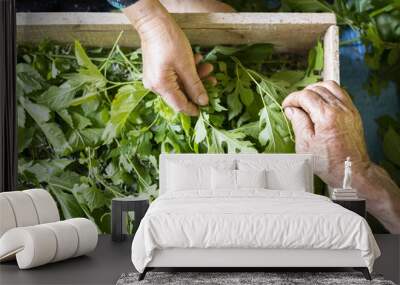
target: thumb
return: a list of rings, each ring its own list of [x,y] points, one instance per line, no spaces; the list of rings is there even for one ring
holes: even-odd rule
[[[308,139],[314,135],[314,126],[310,118],[307,114],[306,112],[299,108],[293,107],[286,107],[284,111],[289,120],[291,121],[296,140],[304,140]]]
[[[188,68],[180,73],[179,76],[184,87],[186,94],[191,100],[193,102],[196,104],[203,106],[208,104],[209,100],[207,93],[199,76],[195,67],[194,65],[193,68]]]

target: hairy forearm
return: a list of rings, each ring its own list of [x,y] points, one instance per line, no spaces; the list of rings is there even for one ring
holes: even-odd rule
[[[367,211],[380,221],[384,225],[386,229],[395,234],[400,234],[400,189],[383,168],[375,164],[371,163],[368,167],[354,172],[353,177],[353,187],[356,188],[360,197],[366,199]]]

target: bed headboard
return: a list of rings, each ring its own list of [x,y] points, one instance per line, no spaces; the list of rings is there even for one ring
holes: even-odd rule
[[[313,175],[314,171],[314,160],[312,154],[161,154],[159,164],[159,183],[160,195],[167,191],[167,183],[168,177],[167,173],[168,167],[168,163],[173,162],[185,162],[190,161],[190,163],[202,165],[212,165],[223,160],[224,161],[233,161],[237,167],[238,163],[248,161],[253,162],[261,162],[265,164],[273,166],[304,162],[305,166],[304,171],[304,178],[306,179],[308,186],[306,191],[313,193],[314,191]]]

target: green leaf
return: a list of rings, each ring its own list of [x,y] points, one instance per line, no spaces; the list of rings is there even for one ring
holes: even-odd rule
[[[261,145],[264,146],[269,142],[274,145],[275,144],[274,139],[274,135],[272,130],[271,123],[269,115],[267,108],[264,107],[260,112],[259,127],[260,130],[258,139]]]
[[[259,126],[259,122],[252,122],[241,126],[242,127],[237,128],[236,130],[246,135],[247,136],[251,137],[254,139],[258,139],[259,137],[260,130]]]
[[[91,120],[86,117],[85,117],[80,114],[76,112],[74,112],[72,113],[72,117],[74,124],[75,128],[79,129],[80,130],[84,129],[87,127],[92,125],[92,124]]]
[[[90,59],[81,45],[79,41],[75,41],[75,55],[79,65],[83,67],[85,69],[80,69],[79,71],[79,75],[78,80],[81,81],[82,79],[86,82],[90,82],[94,84],[97,88],[101,88],[105,86],[106,82],[106,80],[100,71],[97,67]]]
[[[191,118],[188,116],[182,113],[179,114],[180,118],[181,124],[186,136],[189,137],[190,137],[191,129]]]
[[[207,90],[209,96],[209,100],[210,104],[215,111],[218,112],[226,111],[227,109],[221,105],[221,99],[219,95],[219,90],[218,90],[214,88]]]
[[[33,103],[29,100],[26,98],[21,97],[19,100],[21,104],[28,113],[36,122],[39,126],[43,123],[44,123],[50,120],[50,112],[51,112],[46,106],[38,104]]]
[[[239,88],[240,98],[244,105],[249,106],[251,105],[254,100],[254,96],[253,92],[250,88],[246,88],[242,86]]]
[[[394,181],[395,181],[397,185],[400,185],[400,168],[390,161],[386,159],[384,159],[380,164],[389,174]]]
[[[68,153],[71,149],[71,148],[68,143],[63,132],[56,123],[45,123],[40,125],[41,129],[45,135],[50,144],[52,145],[55,152],[61,155],[64,155]]]
[[[110,141],[118,135],[123,129],[127,121],[129,116],[134,110],[141,101],[149,92],[147,89],[143,88],[142,84],[137,83],[135,84],[125,85],[119,89],[112,103],[111,109],[110,120],[105,129],[103,135],[103,139],[106,141]]]
[[[318,41],[316,46],[312,49],[309,51],[308,60],[308,65],[306,73],[308,76],[321,72],[323,68],[324,64],[324,52],[323,47],[321,41]]]
[[[52,110],[57,111],[62,110],[70,106],[71,102],[75,95],[81,85],[73,81],[67,81],[58,87],[56,86],[52,86],[39,96],[36,103],[42,104],[48,106]]]
[[[243,63],[246,64],[258,64],[262,63],[267,60],[272,56],[273,50],[273,45],[271,44],[265,43],[262,43],[258,44],[254,44],[246,47],[241,50],[234,55]]]
[[[74,128],[74,123],[71,115],[68,111],[67,109],[65,109],[57,111],[57,114],[72,128]]]
[[[237,47],[219,46],[215,46],[204,58],[205,61],[212,61],[217,59],[217,55],[220,54],[227,56],[232,55],[241,50],[244,47]]]
[[[227,95],[228,112],[228,119],[231,120],[235,117],[240,114],[243,108],[243,105],[240,100],[239,97],[238,89],[236,88],[232,94]]]
[[[329,8],[329,6],[324,5],[318,0],[300,0],[302,1],[294,0],[282,0],[283,4],[289,6],[292,11],[305,12],[332,12]]]
[[[246,135],[236,130],[231,131],[219,130],[213,127],[212,132],[213,143],[216,145],[217,152],[224,152],[226,146],[227,153],[257,153],[256,149],[253,146],[251,142],[244,140],[245,136]]]
[[[46,107],[42,105],[35,104],[24,98],[20,98],[20,102],[21,104],[29,114],[36,122],[46,137],[48,141],[53,147],[54,151],[59,154],[64,155],[71,149],[67,142],[63,132],[57,124],[53,122],[47,123],[50,119],[50,110]]]
[[[304,75],[304,71],[292,70],[283,70],[273,74],[271,77],[272,80],[280,82],[283,82],[285,88],[289,88],[290,86],[303,79]]]
[[[385,155],[386,158],[393,163],[399,167],[400,167],[400,133],[397,132],[391,127],[390,126],[384,137],[383,142],[383,148]]]
[[[28,64],[20,63],[16,65],[16,72],[17,78],[16,76],[17,85],[20,89],[20,90],[26,94],[42,89],[42,85],[44,84],[44,81],[42,77],[38,71]]]
[[[22,128],[18,127],[17,132],[18,141],[17,139],[18,147],[18,152],[20,153],[30,146],[32,142],[34,133],[35,133],[35,128]]]
[[[64,219],[69,219],[79,217],[84,217],[86,216],[84,212],[81,207],[80,207],[78,202],[72,194],[67,193],[56,187],[49,187],[50,192],[51,192],[57,201],[59,206],[60,206]]]
[[[26,118],[24,108],[19,105],[17,107],[17,126],[21,128],[24,128],[25,126]]]
[[[93,72],[98,74],[98,75],[102,76],[102,75],[95,64],[93,64],[93,63],[87,55],[84,49],[80,43],[79,41],[75,41],[75,54],[77,61],[79,65],[84,67]]]
[[[68,137],[68,142],[72,149],[72,152],[83,150],[87,147],[94,147],[100,145],[102,142],[102,137],[104,130],[103,128],[86,128],[88,129],[80,130],[74,130],[66,136]]]
[[[61,172],[65,170],[65,168],[73,162],[72,160],[68,159],[48,159],[46,160],[39,160],[34,162],[34,164],[27,168],[26,169],[26,170],[35,175],[36,179],[40,182],[49,182],[52,176],[61,174]]]
[[[294,83],[290,88],[294,90],[298,89],[303,89],[309,85],[312,84],[317,83],[322,78],[318,75],[311,74],[307,76],[306,76],[300,80]]]
[[[202,142],[207,136],[207,132],[204,121],[203,116],[204,115],[201,115],[199,116],[194,128],[194,135],[195,133],[194,140],[197,145],[198,144]]]
[[[65,170],[59,173],[57,171],[57,175],[51,175],[48,182],[49,186],[58,188],[69,193],[72,193],[72,190],[75,184],[80,184],[81,178],[86,178],[85,176],[81,177],[78,173],[64,169]]]
[[[395,48],[391,49],[388,55],[387,61],[389,65],[394,65],[399,61],[400,55],[400,49],[396,49]]]
[[[111,196],[107,195],[102,191],[94,187],[90,187],[90,186],[86,184],[82,184],[80,185],[75,185],[75,186],[72,191],[74,196],[80,204],[82,204],[87,205],[89,209],[91,212],[98,208],[105,207],[103,206],[111,207]]]

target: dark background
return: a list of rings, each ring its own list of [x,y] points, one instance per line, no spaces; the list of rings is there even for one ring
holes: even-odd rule
[[[67,1],[57,0],[37,1],[27,0],[16,0],[16,6],[18,12],[59,12],[63,11],[66,12],[105,12],[115,9],[105,0],[71,0]]]
[[[58,0],[36,1],[28,0],[16,0],[17,12],[107,12],[115,9],[105,0],[70,0],[68,1]],[[277,11],[280,7],[280,0],[225,0],[221,1],[229,4],[239,11],[246,12],[253,12],[257,11],[261,12],[266,11]]]

